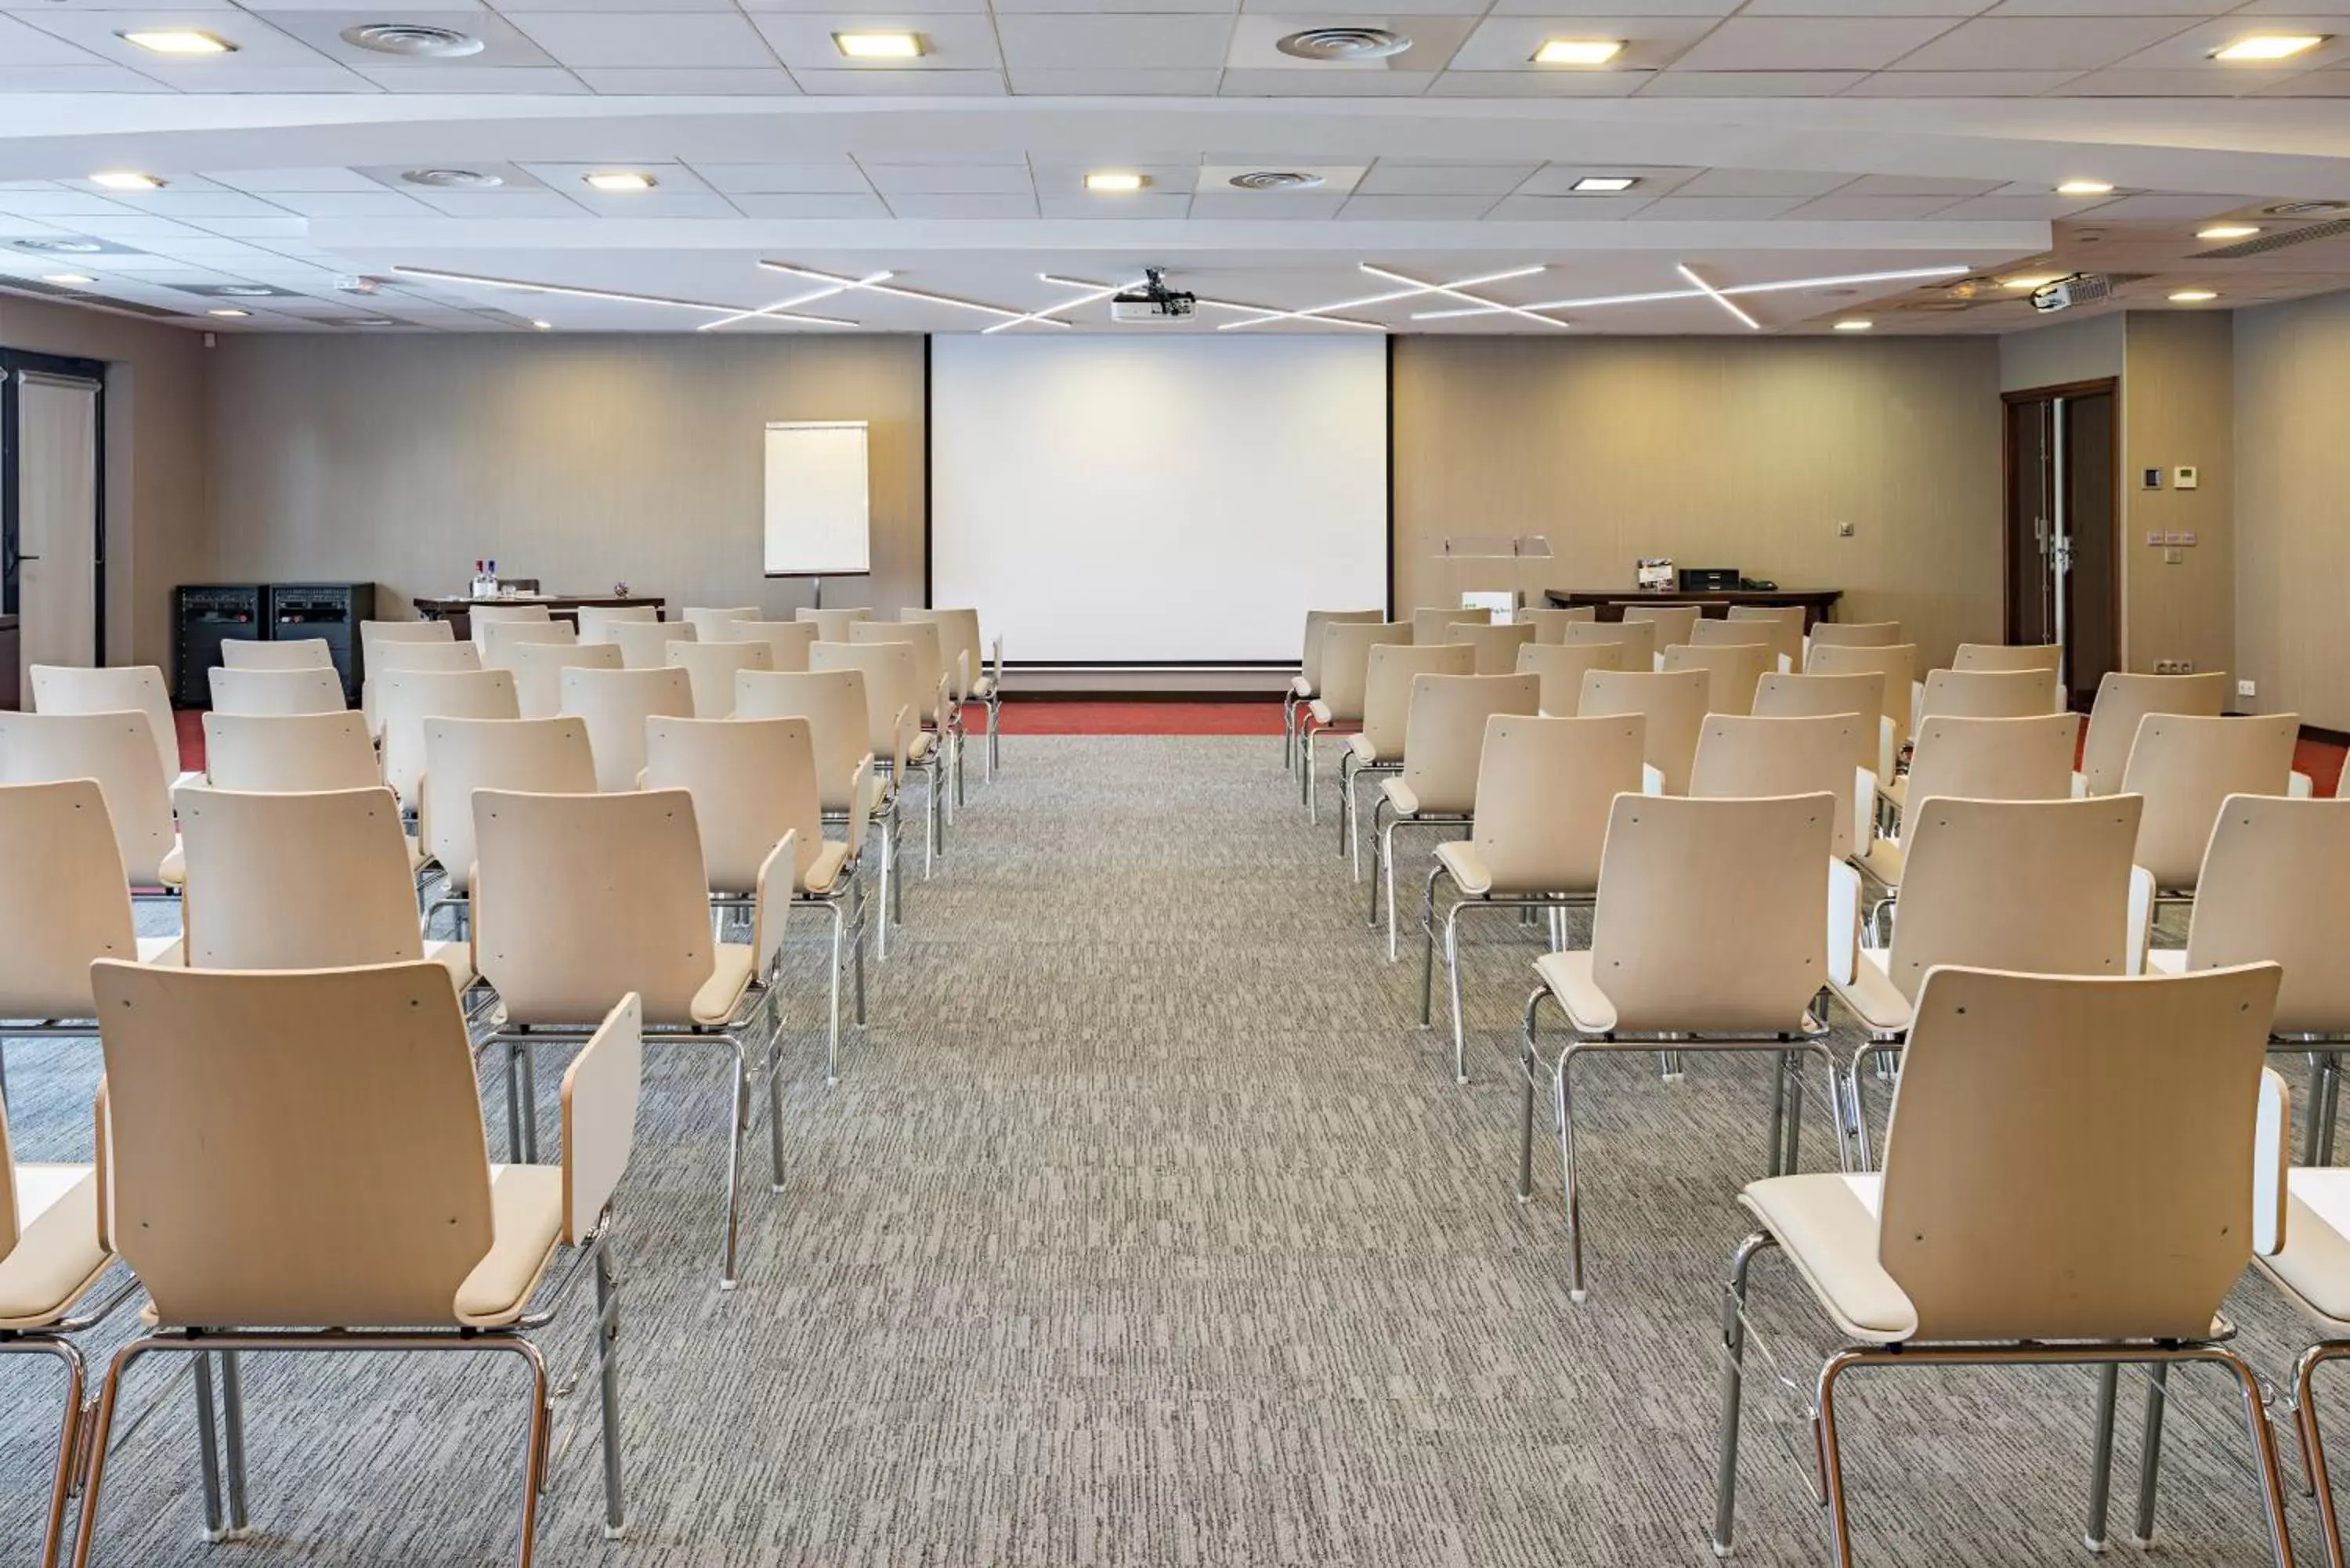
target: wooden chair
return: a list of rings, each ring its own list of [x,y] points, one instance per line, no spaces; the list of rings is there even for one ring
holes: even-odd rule
[[[486,653],[489,627],[494,624],[535,622],[544,624],[554,619],[548,607],[543,604],[513,603],[494,605],[476,604],[469,607],[467,614],[472,640]]]
[[[1340,826],[1339,855],[1350,857],[1353,879],[1361,882],[1359,816],[1356,790],[1365,780],[1378,780],[1399,774],[1403,767],[1415,682],[1422,675],[1470,676],[1474,668],[1474,649],[1463,643],[1433,642],[1375,647],[1368,652],[1361,726],[1339,756]]]
[[[1581,701],[1584,676],[1593,670],[1618,670],[1625,645],[1614,643],[1537,643],[1519,649],[1516,672],[1536,675],[1540,682],[1542,713],[1558,717],[1575,717]]]
[[[381,722],[383,778],[408,808],[413,809],[421,797],[420,781],[426,763],[423,724],[427,718],[517,719],[519,711],[514,676],[506,670],[442,671],[438,670],[394,670],[381,677],[379,701]]]
[[[1762,718],[1711,712],[1703,721],[1687,793],[1692,798],[1745,798],[1826,793],[1836,796],[1841,807],[1833,825],[1829,859],[1843,863],[1865,852],[1869,817],[1867,786],[1872,775],[1851,762],[1862,728],[1856,714]]]
[[[670,668],[683,670],[688,676],[695,715],[715,721],[729,718],[733,712],[735,676],[743,670],[765,670],[774,668],[771,649],[765,641],[670,642],[667,651]]]
[[[308,638],[279,640],[225,639],[220,645],[222,667],[235,670],[332,670],[334,666],[328,645],[324,639]]]
[[[732,1290],[735,1281],[742,1136],[750,1120],[745,1053],[781,1026],[770,981],[783,935],[782,905],[797,850],[789,836],[773,846],[754,882],[748,946],[715,941],[692,798],[681,790],[539,794],[478,789],[473,795],[478,873],[473,886],[473,946],[481,976],[495,988],[503,1006],[484,1046],[504,1045],[506,1054],[509,1147],[535,1158],[536,1134],[532,1046],[549,1038],[577,1037],[632,992],[640,1002],[643,1028],[656,1043],[715,1046],[732,1057],[731,1093],[721,1127],[728,1147],[720,1289]],[[772,1123],[772,1109],[781,1102],[771,1079],[771,1153],[775,1185],[780,1189],[784,1166],[780,1125]]]
[[[519,716],[526,721],[556,717],[561,711],[563,671],[569,669],[619,670],[622,668],[621,650],[617,644],[558,641],[514,643],[505,651],[509,659],[505,666],[514,675]]]
[[[372,670],[378,663],[379,649],[397,644],[449,646],[453,640],[453,628],[447,620],[420,619],[395,621],[362,619],[359,628],[363,669]]]
[[[1451,640],[1451,628],[1455,626],[1470,624],[1490,624],[1492,616],[1490,608],[1435,606],[1419,607],[1412,611],[1409,618],[1412,630],[1412,642],[1420,645],[1437,644]]]
[[[572,669],[562,671],[562,713],[584,719],[595,763],[599,791],[624,792],[639,789],[645,763],[646,721],[657,716],[689,718],[695,712],[688,672],[678,669]]]
[[[1762,670],[1768,672],[1794,670],[1799,662],[1787,659],[1778,649],[1783,638],[1782,628],[1772,623],[1701,618],[1692,626],[1689,647],[1699,649],[1752,647],[1762,649]]]
[[[1401,826],[1467,828],[1472,824],[1487,719],[1506,713],[1532,717],[1539,711],[1540,677],[1516,674],[1423,674],[1413,678],[1409,700],[1402,769],[1382,780],[1380,797],[1374,803],[1370,827],[1377,852],[1370,922],[1376,929],[1382,886],[1386,896],[1388,961],[1397,962],[1395,887],[1395,836]]]
[[[1657,624],[1645,620],[1625,620],[1613,622],[1591,621],[1567,624],[1564,631],[1564,643],[1568,646],[1607,643],[1620,646],[1619,665],[1625,672],[1643,673],[1655,672],[1659,647]]]
[[[378,695],[380,680],[392,670],[476,671],[482,668],[479,648],[469,639],[462,641],[400,639],[379,642],[365,657],[360,711],[367,720],[371,738],[380,738],[383,727]],[[413,624],[446,627],[446,622],[423,622]]]
[[[2041,691],[2046,705],[2043,711],[2059,711],[2066,708],[2060,675],[2064,649],[2060,645],[2002,645],[1962,642],[1957,646],[1950,669],[1958,673],[2031,673],[2041,677]]]
[[[972,702],[982,704],[984,720],[983,779],[992,779],[993,767],[998,763],[1003,675],[1003,648],[1000,637],[991,646],[983,642],[978,611],[972,607],[909,608],[899,611],[900,621],[925,621],[938,625],[953,698],[958,706]]]
[[[93,780],[100,791],[129,889],[177,888],[182,879],[172,802],[156,763],[152,733],[145,714],[133,711],[77,714],[0,712],[0,784],[44,784],[76,780]]]
[[[1809,1010],[1827,973],[1828,880],[1823,874],[1842,801],[1825,793],[1777,798],[1701,800],[1618,794],[1613,804],[1600,866],[1591,950],[1555,952],[1536,961],[1537,981],[1524,1009],[1520,1063],[1524,1077],[1519,1164],[1519,1199],[1531,1199],[1534,1099],[1539,1077],[1547,1073],[1558,1129],[1573,1300],[1586,1299],[1579,1189],[1575,1171],[1572,1069],[1578,1056],[1597,1050],[1766,1052],[1779,1058],[1768,1147],[1771,1173],[1793,1170],[1799,1144],[1803,1054],[1814,1054],[1824,1066],[1839,1154],[1845,1140],[1835,1058],[1827,1044],[1827,1024]],[[1573,1034],[1554,1058],[1544,1058],[1535,1029],[1544,999],[1558,1006]]]
[[[331,669],[236,669],[217,665],[207,672],[213,711],[233,714],[292,715],[342,712],[348,710],[340,676]]]
[[[1692,645],[1704,645],[1711,635],[1704,628],[1717,624],[1727,627],[1766,627],[1771,628],[1772,646],[1778,658],[1777,671],[1792,673],[1804,670],[1805,645],[1805,610],[1801,607],[1731,606],[1728,607],[1725,619],[1721,624],[1702,620],[1691,638]]]
[[[1325,628],[1335,624],[1382,625],[1385,615],[1379,610],[1307,610],[1300,670],[1284,692],[1283,711],[1285,769],[1295,768],[1302,711],[1305,705],[1321,694],[1321,669]]]
[[[2180,676],[2136,674],[2114,671],[2102,678],[2081,745],[2081,763],[2074,793],[2095,795],[2122,791],[2124,773],[2142,720],[2151,713],[2217,718],[2223,711],[2229,678],[2222,672],[2210,672]]]
[[[618,1282],[608,1254],[612,1198],[630,1156],[641,1075],[637,999],[621,996],[564,1075],[560,1164],[489,1164],[464,1020],[441,965],[426,962],[289,973],[157,970],[108,961],[94,966],[104,1025],[112,1233],[151,1300],[146,1328],[113,1357],[96,1414],[77,1568],[92,1554],[124,1377],[149,1355],[196,1355],[200,1395],[217,1355],[228,1375],[224,1426],[231,1525],[244,1525],[242,1412],[234,1365],[244,1353],[490,1353],[516,1356],[530,1373],[518,1562],[529,1568],[550,1450],[551,1383],[535,1332],[550,1325],[584,1272],[595,1278],[594,1371],[600,1386],[608,1536],[623,1529],[615,1334]],[[542,1285],[567,1248],[571,1260],[537,1306]]]
[[[1870,773],[1873,786],[1880,752],[1883,677],[1873,671],[1844,675],[1765,673],[1757,683],[1753,716],[1764,718],[1817,717],[1848,713],[1858,719],[1855,765]]]
[[[819,628],[817,640],[822,642],[847,643],[852,640],[848,628],[855,623],[875,618],[873,610],[865,607],[822,608],[802,607],[794,610],[795,620],[814,622]]]
[[[930,877],[934,858],[944,850],[941,754],[932,733],[920,730],[917,716],[923,698],[913,644],[903,642],[835,643],[820,640],[811,648],[811,672],[852,670],[860,673],[867,701],[868,746],[878,770],[886,768],[889,785],[886,807],[896,819],[905,785],[912,776],[923,778],[926,791],[924,880]],[[895,830],[885,856],[895,851]]]
[[[1577,712],[1582,717],[1640,715],[1647,721],[1644,731],[1645,787],[1649,794],[1686,794],[1708,700],[1711,677],[1704,670],[1688,670],[1669,674],[1639,670],[1587,672]]]
[[[2120,782],[2124,793],[2142,795],[2146,802],[2136,859],[2156,880],[2158,903],[2193,900],[2198,875],[2224,801],[2232,794],[2285,796],[2295,792],[2292,765],[2300,726],[2296,714],[2231,718],[2195,718],[2154,711],[2143,717]]]
[[[1451,1000],[1456,1082],[1467,1083],[1457,928],[1462,911],[1474,909],[1559,909],[1589,903],[1596,892],[1603,845],[1615,796],[1641,792],[1645,720],[1638,715],[1592,719],[1497,714],[1488,719],[1478,768],[1471,836],[1438,845],[1423,898],[1421,921],[1424,938],[1421,1025],[1431,1023],[1437,883],[1449,881],[1454,892],[1445,914],[1443,941]]]
[[[2049,701],[2050,680],[2040,670],[1930,670],[1917,691],[1915,710],[1918,722],[1939,716],[1983,718],[2023,718],[2056,711]]]
[[[518,649],[525,645],[577,645],[578,639],[574,627],[567,621],[548,619],[517,621],[494,621],[481,628],[480,648],[483,668],[516,670]]]
[[[898,838],[894,793],[876,768],[866,682],[861,670],[847,669],[821,671],[744,671],[736,677],[736,719],[740,721],[797,718],[808,724],[823,823],[855,826],[854,836],[860,843],[868,827],[879,832],[879,897],[886,913],[876,932],[876,959],[887,960],[889,925],[902,922],[902,883],[896,862]]]
[[[612,629],[617,624],[658,622],[661,618],[658,606],[643,605],[620,607],[581,607],[576,613],[577,640],[584,644],[597,645],[613,642]]]
[[[632,670],[656,670],[668,668],[668,648],[671,643],[697,641],[696,630],[686,623],[671,621],[638,622],[614,622],[607,628],[610,640],[621,649],[623,668]]]
[[[1900,645],[1904,640],[1901,625],[1898,621],[1846,623],[1821,621],[1814,624],[1806,634],[1806,670],[1811,652],[1828,647],[1881,647]]]
[[[1741,716],[1751,715],[1757,685],[1774,657],[1767,644],[1700,646],[1673,645],[1663,649],[1659,669],[1666,673],[1692,670],[1702,670],[1709,676],[1708,712]]]
[[[34,712],[64,715],[134,711],[145,715],[162,779],[168,788],[197,776],[182,769],[169,687],[161,670],[151,665],[92,668],[33,664],[28,667]]]
[[[474,792],[484,788],[535,794],[597,793],[598,782],[586,720],[574,715],[541,719],[432,717],[422,722],[423,770],[421,775],[417,819],[421,849],[442,868],[444,883],[427,918],[442,907],[456,908],[464,925],[470,925],[470,888],[477,854],[472,801]]]
[[[808,650],[816,639],[817,628],[812,622],[749,620],[738,619],[727,623],[700,639],[705,641],[760,641],[768,647],[771,670],[792,672],[805,671],[808,665]]]
[[[1566,627],[1575,624],[1593,624],[1596,619],[1596,608],[1592,607],[1528,607],[1516,611],[1516,617],[1536,627],[1535,644],[1544,646],[1561,644],[1566,640]]]
[[[1694,627],[1702,615],[1702,607],[1695,604],[1667,603],[1663,604],[1627,603],[1620,607],[1623,622],[1648,624],[1654,626],[1657,647],[1660,649],[1691,643]]]
[[[763,618],[761,608],[755,605],[724,607],[683,607],[680,613],[681,620],[692,628],[697,640],[703,642],[733,639],[732,625],[738,621],[757,622]]]
[[[1895,806],[1897,825],[1905,824],[1909,809],[1924,799],[1944,797],[2000,801],[2038,801],[2068,799],[2080,724],[2070,714],[2040,714],[2026,718],[1932,717],[1920,722],[1909,771],[1879,794]],[[1860,863],[1864,874],[1883,891],[1868,915],[1866,929],[1875,931],[1898,894],[1905,868],[1904,826],[1897,832],[1879,832]]]
[[[870,620],[850,624],[850,644],[901,642],[915,649],[916,678],[922,699],[915,709],[919,722],[932,734],[942,753],[940,764],[952,773],[951,789],[942,797],[942,823],[951,823],[954,806],[964,797],[961,707],[954,698],[941,628],[936,622]]]
[[[1806,673],[1833,675],[1874,672],[1882,676],[1885,709],[1881,721],[1881,737],[1877,774],[1882,787],[1896,778],[1898,756],[1914,732],[1914,685],[1917,670],[1917,648],[1911,644],[1847,646],[1820,643],[1815,639],[1806,662]]]
[[[242,715],[213,711],[203,715],[205,742],[205,784],[213,789],[268,793],[362,789],[382,784],[380,764],[362,716],[349,711],[298,715]]]
[[[1300,798],[1309,810],[1309,821],[1318,825],[1315,742],[1326,734],[1347,739],[1362,726],[1370,654],[1375,647],[1414,644],[1411,622],[1362,622],[1335,619],[1323,628],[1319,692],[1305,703],[1298,736],[1303,772]]]
[[[1494,624],[1462,623],[1451,626],[1447,640],[1470,645],[1475,655],[1474,674],[1492,676],[1515,673],[1518,651],[1534,642],[1535,628],[1529,622]]]
[[[1841,1378],[1856,1369],[2091,1364],[2103,1369],[2086,1542],[2102,1551],[2117,1369],[2126,1364],[2214,1363],[2234,1377],[2244,1406],[2275,1564],[2292,1564],[2277,1458],[2257,1375],[2225,1344],[2220,1303],[2253,1256],[2276,1253],[2285,1236],[2282,1082],[2262,1069],[2277,968],[2264,964],[2179,979],[2091,979],[1939,968],[1920,993],[1880,1177],[1793,1175],[1749,1184],[1740,1200],[1759,1227],[1735,1251],[1721,1312],[1725,1360],[1713,1551],[1731,1555],[1750,1266],[1763,1250],[1781,1248],[1846,1343],[1819,1364],[1814,1424],[1835,1561],[1853,1562],[1838,1412]]]

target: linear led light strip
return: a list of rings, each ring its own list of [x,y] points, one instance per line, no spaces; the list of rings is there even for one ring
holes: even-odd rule
[[[1711,292],[1731,296],[1869,283],[1920,280],[1963,275],[1974,269],[1964,265],[1944,265],[1931,267],[1826,276],[1727,286]],[[1575,309],[1708,297],[1708,289],[1688,288],[1536,303],[1523,308],[1534,311]],[[1505,307],[1490,304],[1470,308],[1451,308],[1414,313],[1413,320],[1453,318],[1492,313]]]
[[[1465,293],[1457,286],[1430,285],[1399,273],[1366,263],[1358,264],[1363,273],[1391,281],[1418,286],[1445,296],[1481,306],[1493,306],[1511,314],[1564,330],[1569,324],[1554,317],[1544,316],[1528,308],[1491,301]]]
[[[723,317],[697,326],[696,331],[708,331],[748,320],[765,318],[792,319],[788,313],[795,307],[836,296],[846,291],[851,285],[841,284],[828,286],[757,308]],[[886,281],[895,274],[885,270],[869,275],[858,283],[867,285]]]
[[[1330,313],[1433,293],[1454,292],[1482,285],[1534,275],[1547,270],[1544,265],[1535,265],[1457,280],[1439,286],[1414,282],[1409,287],[1303,309],[1266,313],[1251,320],[1223,324],[1216,329],[1222,331],[1262,325],[1277,320],[1298,319],[1331,320],[1385,332],[1381,324],[1346,320]],[[1505,311],[1511,307],[1480,301],[1481,310]]]
[[[995,334],[1029,322],[1049,322],[1056,327],[1068,324],[1050,319],[1060,312],[1077,308],[1139,286],[1143,280],[1139,279],[1126,284],[1104,286],[1090,282],[1040,274],[1039,280],[1052,286],[1084,290],[1083,295],[1037,311],[997,323],[981,330],[983,335]]]
[[[1677,270],[1680,275],[1734,317],[1740,320],[1751,330],[1762,330],[1761,324],[1742,308],[1686,264],[1677,264]]]
[[[636,303],[734,316],[740,311],[737,306],[670,297],[477,275],[396,264],[390,269],[397,275],[528,292],[629,303]],[[861,324],[845,319],[776,312],[769,317],[817,326],[854,328]]]
[[[829,274],[806,267],[763,259],[756,264],[761,268],[806,279],[817,283],[839,286],[842,290],[860,290],[933,304],[947,305],[987,314],[1011,321],[1022,320],[1026,313],[964,298]],[[1052,326],[1066,327],[1069,324],[1038,317]]]

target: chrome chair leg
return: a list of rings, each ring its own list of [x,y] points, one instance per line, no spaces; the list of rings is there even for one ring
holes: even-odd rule
[[[1570,1258],[1570,1301],[1580,1303],[1587,1300],[1583,1261],[1583,1237],[1579,1213],[1579,1192],[1575,1158],[1571,1070],[1580,1047],[1572,1041],[1562,1051],[1554,1076],[1554,1110],[1556,1116],[1562,1168],[1563,1196]]]
[[[203,1351],[194,1356],[192,1382],[198,1437],[199,1463],[205,1540],[216,1543],[228,1538],[225,1511],[222,1496],[217,1439],[213,1355]],[[94,1495],[85,1503],[85,1539],[88,1533],[88,1520],[95,1501]]]
[[[625,1532],[624,1490],[620,1455],[620,1418],[619,1373],[619,1285],[606,1239],[599,1238],[595,1245],[595,1320],[591,1343],[599,1366],[600,1404],[600,1430],[606,1500],[605,1539],[619,1539]]]
[[[2107,1362],[2099,1368],[2095,1425],[2093,1441],[2090,1493],[2082,1544],[2094,1554],[2106,1552],[2111,1472],[2116,1424],[2120,1363]]]
[[[733,1042],[723,1252],[720,1290],[732,1292],[737,1284],[737,1250],[739,1214],[739,1180],[743,1131],[749,1116],[746,1064],[739,1042]],[[774,1073],[770,1074],[771,1104],[780,1104]],[[775,1151],[780,1168],[780,1128],[775,1133]]]
[[[2133,1542],[2140,1547],[2152,1544],[2163,1428],[2167,1403],[2168,1363],[2157,1363],[2149,1370],[2141,1445],[2139,1491]],[[2259,1418],[2265,1427],[2265,1415]]]
[[[1392,964],[1399,960],[1395,895],[1396,868],[1395,838],[1401,819],[1390,817],[1381,844],[1379,868],[1384,879],[1387,912],[1388,960]],[[1377,891],[1373,898],[1376,905]]]
[[[1460,963],[1458,953],[1458,919],[1465,905],[1457,899],[1446,913],[1444,942],[1454,1050],[1456,1084],[1464,1085],[1470,1082],[1465,1062],[1465,1037]]]
[[[845,911],[838,899],[828,902],[832,929],[828,979],[828,1012],[827,1072],[827,1085],[837,1084],[844,940],[846,929]]]
[[[1440,864],[1430,871],[1425,885],[1420,922],[1424,938],[1422,991],[1419,1027],[1427,1029],[1432,1026],[1432,982],[1436,940],[1434,919],[1435,886],[1443,870]]]
[[[1835,1405],[1835,1384],[1842,1372],[1856,1363],[1855,1354],[1848,1351],[1829,1357],[1820,1370],[1816,1386],[1814,1418],[1823,1475],[1825,1484],[1832,1557],[1836,1568],[1852,1568],[1852,1547]]]
[[[2316,1502],[2329,1568],[2346,1568],[2334,1496],[2328,1471],[2314,1398],[2314,1375],[2318,1366],[2350,1354],[2350,1346],[2338,1343],[2313,1345],[2295,1361],[2294,1402],[2297,1431],[2304,1472]]]
[[[1742,1411],[1742,1366],[1745,1345],[1745,1309],[1752,1262],[1757,1254],[1773,1242],[1765,1233],[1751,1234],[1734,1251],[1721,1310],[1722,1358],[1719,1376],[1721,1408],[1718,1435],[1715,1518],[1711,1543],[1715,1557],[1726,1559],[1732,1555],[1737,1463]]]
[[[1530,993],[1523,1009],[1520,1049],[1520,1063],[1523,1085],[1521,1110],[1521,1131],[1517,1199],[1522,1205],[1532,1199],[1532,1153],[1536,1069],[1540,1061],[1535,1046],[1537,1012],[1542,1001],[1548,993],[1546,987],[1537,986]]]
[[[227,1533],[231,1539],[246,1534],[249,1525],[246,1504],[246,1470],[241,1374],[237,1351],[220,1352],[222,1424],[222,1444],[224,1465]]]

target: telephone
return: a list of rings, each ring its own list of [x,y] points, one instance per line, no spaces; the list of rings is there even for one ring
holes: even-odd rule
[[[1773,581],[1744,577],[1741,576],[1739,584],[1741,591],[1760,592],[1778,592],[1778,585]]]

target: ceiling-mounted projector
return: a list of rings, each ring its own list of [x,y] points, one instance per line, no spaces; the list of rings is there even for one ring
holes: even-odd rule
[[[2028,298],[2033,310],[2046,312],[2059,311],[2075,305],[2090,303],[2109,297],[2112,292],[2111,280],[2105,274],[2077,273],[2052,281],[2033,290]]]
[[[1161,324],[1190,319],[1196,312],[1196,296],[1170,289],[1164,282],[1162,268],[1146,267],[1146,281],[1141,286],[1115,295],[1110,301],[1110,318],[1116,324]]]

